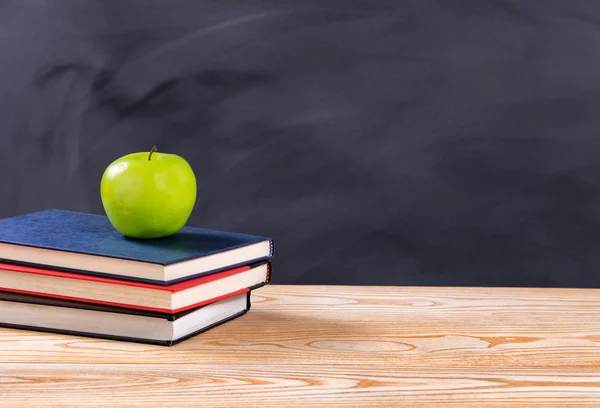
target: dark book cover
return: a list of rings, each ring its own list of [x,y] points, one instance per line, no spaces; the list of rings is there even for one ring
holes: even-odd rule
[[[235,264],[175,280],[164,282],[142,278],[122,277],[126,279],[165,285],[195,277],[213,273],[258,261],[271,259],[274,254],[273,239],[247,234],[220,231],[191,227],[185,227],[171,237],[151,240],[137,240],[126,238],[114,229],[107,216],[60,210],[46,210],[0,220],[0,243],[50,250],[127,260],[166,266],[215,254],[262,242],[269,241],[271,251],[267,257],[249,260],[241,264]],[[55,269],[106,277],[105,273],[51,266]],[[37,266],[42,266],[23,259],[4,259],[9,263]]]
[[[140,310],[134,310],[104,305],[83,303],[61,299],[47,298],[23,294],[4,292],[0,291],[0,301],[5,301],[35,304],[52,307],[82,309],[102,312],[126,314],[158,318],[162,318],[170,321],[174,321],[201,308],[201,307],[178,313],[172,314]],[[9,324],[0,322],[0,327],[61,334],[104,339],[168,346],[172,346],[206,331],[242,316],[250,310],[251,306],[251,293],[248,291],[246,309],[211,325],[204,327],[199,330],[174,341],[147,340],[149,339],[106,335],[94,333],[72,331],[13,324]]]
[[[168,265],[217,253],[268,240],[268,238],[238,233],[218,231],[191,227],[185,227],[173,236],[167,238],[152,240],[138,240],[128,239],[115,230],[106,216],[59,210],[47,210],[0,220],[0,242],[33,247],[144,262],[164,265]]]

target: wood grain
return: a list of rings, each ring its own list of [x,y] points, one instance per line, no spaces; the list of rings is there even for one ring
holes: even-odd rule
[[[3,329],[0,333],[0,406],[139,406],[150,407],[203,405],[214,407],[244,406],[255,407],[336,407],[341,406],[422,407],[600,407],[600,290],[526,289],[272,286],[255,291],[250,314],[172,348]]]

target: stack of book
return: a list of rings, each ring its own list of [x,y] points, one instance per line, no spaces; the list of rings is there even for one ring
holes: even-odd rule
[[[250,235],[186,227],[171,237],[152,240],[128,239],[115,230],[105,216],[66,211],[48,210],[0,220],[0,326],[30,330],[167,345],[172,345],[211,328],[241,316],[250,310],[250,291],[270,283],[273,239]]]

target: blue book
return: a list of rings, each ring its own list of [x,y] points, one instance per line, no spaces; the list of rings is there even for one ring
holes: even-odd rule
[[[127,238],[115,230],[106,216],[59,210],[47,210],[0,220],[0,259],[10,263],[30,265],[39,267],[165,285],[273,258],[273,239],[245,234],[189,227],[185,227],[173,236],[161,239],[141,240]]]

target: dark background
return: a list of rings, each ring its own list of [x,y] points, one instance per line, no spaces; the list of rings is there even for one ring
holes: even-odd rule
[[[275,283],[545,286],[600,287],[600,5],[599,1],[387,0],[274,0],[270,1],[56,0],[0,0],[0,217],[53,208],[103,213],[99,192],[101,173],[111,161],[130,152],[158,149],[185,157],[195,170],[199,184],[197,204],[189,225],[274,236],[277,246]]]

